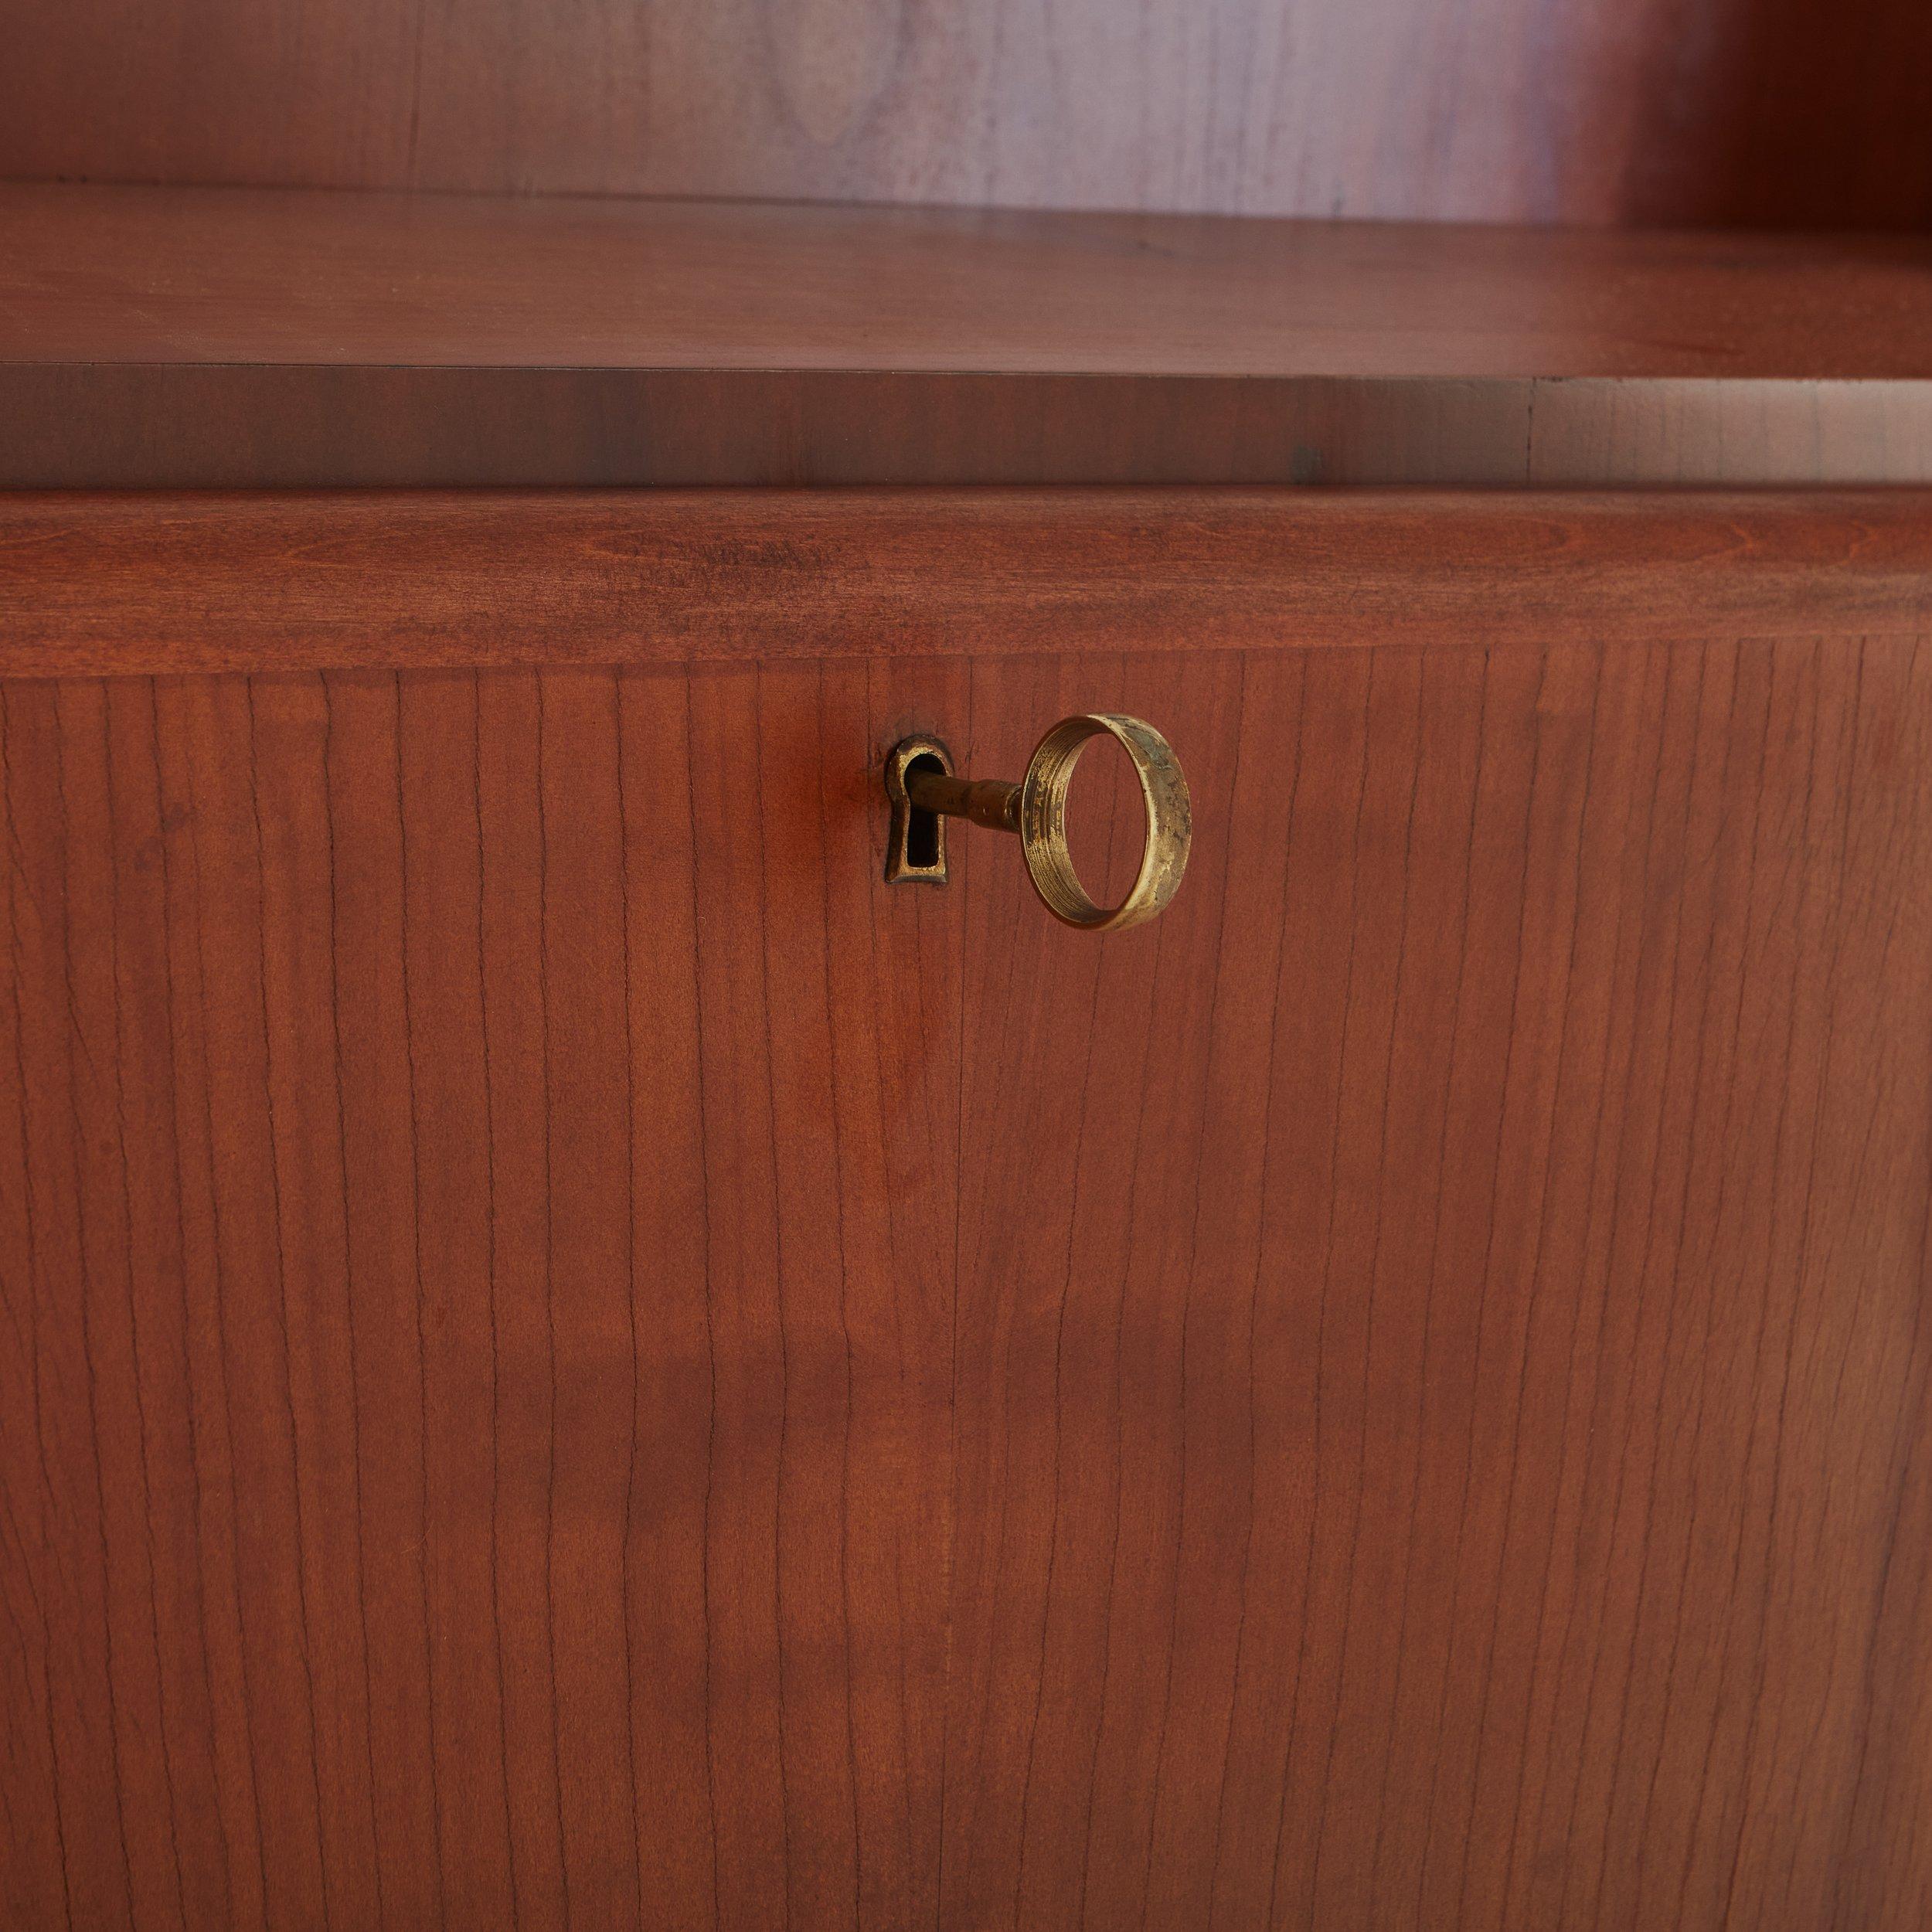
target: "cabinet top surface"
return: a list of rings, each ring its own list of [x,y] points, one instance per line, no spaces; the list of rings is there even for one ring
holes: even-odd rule
[[[0,184],[0,361],[17,364],[163,363],[1304,377],[1895,379],[1932,377],[1932,243],[1896,237],[1611,231],[809,206]]]

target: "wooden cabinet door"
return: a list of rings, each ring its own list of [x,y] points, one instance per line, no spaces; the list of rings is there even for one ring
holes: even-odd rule
[[[937,1910],[949,1514],[961,896],[886,891],[878,876],[875,744],[948,709],[957,673],[889,675],[854,665],[776,672],[272,675],[4,687],[12,976],[5,1012],[5,1590],[9,1923],[744,1925],[930,1923]]]
[[[2,683],[8,975],[0,1005],[1,1923],[1040,1927],[1917,1925],[1932,1906],[1932,1454],[1923,1305],[1932,1139],[1932,672],[1910,640],[1808,639],[866,658],[689,668],[340,672]],[[1152,719],[1188,769],[1196,844],[1181,895],[1153,925],[1097,940],[1048,920],[1006,841],[962,832],[947,888],[884,884],[881,758],[903,734],[937,730],[975,775],[1014,777],[1046,724],[1097,707]],[[1136,833],[1098,784],[1082,851],[1117,869]]]
[[[1101,700],[1164,722],[1193,777],[1197,838],[1183,893],[1154,927],[1082,946],[1034,916],[1019,881],[975,849],[966,912],[955,1505],[945,1810],[947,1922],[965,1926],[1913,1926],[1932,1907],[1932,1415],[1927,1398],[1932,665],[1909,641],[1308,651],[980,669],[970,715],[1010,765],[1027,719]]]

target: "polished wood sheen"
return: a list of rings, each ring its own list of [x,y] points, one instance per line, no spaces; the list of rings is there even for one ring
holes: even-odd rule
[[[5,686],[11,963],[6,1013],[4,1674],[9,1763],[0,1922],[26,1923],[706,1923],[930,1922],[937,1896],[944,1646],[956,1083],[958,900],[879,893],[869,828],[871,678],[859,666],[701,681],[570,674]],[[946,712],[959,676],[910,672],[879,702]]]
[[[7,934],[0,1010],[1,1921],[9,1924],[1315,1925],[1919,1927],[1932,1910],[1932,1461],[1925,1243],[1932,1183],[1932,657],[1903,635],[1645,639],[1628,630],[1495,646],[917,656],[657,668],[370,671],[0,682]],[[910,730],[941,732],[971,770],[1015,770],[1045,722],[1093,708],[1157,719],[1189,771],[1197,830],[1188,882],[1154,925],[1098,940],[1044,917],[1006,841],[964,833],[950,889],[884,885],[880,758]],[[1128,817],[1077,821],[1097,885],[1131,859]]]
[[[1920,239],[1675,234],[585,200],[114,189],[0,185],[0,488],[984,484],[1850,485],[1932,481],[1932,250]]]
[[[1932,243],[1920,237],[1636,233],[1420,223],[1235,220],[747,203],[5,185],[0,186],[0,346],[7,361],[356,366],[1345,377],[1932,378]]]
[[[878,655],[997,656],[1036,651],[1311,648],[1397,641],[1465,649],[1560,632],[1658,639],[1711,634],[1917,634],[1932,624],[1932,494],[1920,490],[1746,494],[1236,490],[0,495],[0,672],[16,675],[309,668],[774,661]]]
[[[1503,221],[1921,226],[1932,212],[1932,20],[1918,0],[1867,0],[1830,9],[1809,0],[1064,0],[920,7],[899,1],[583,0],[565,10],[492,0],[442,11],[400,0],[96,0],[19,9],[0,73],[0,174],[61,178],[563,192],[723,195]]]

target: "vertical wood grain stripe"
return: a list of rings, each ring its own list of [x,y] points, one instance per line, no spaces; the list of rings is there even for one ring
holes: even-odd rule
[[[1307,1923],[1915,1927],[1932,1908],[1930,1357],[1932,658],[1908,639],[1833,634],[1770,641],[814,661],[705,668],[377,671],[0,685],[6,936],[0,1053],[0,1923],[29,1925],[1291,1926]],[[1098,941],[1048,922],[997,841],[962,838],[949,892],[883,886],[873,770],[906,731],[937,729],[989,771],[1018,767],[1044,718],[1104,704],[1158,719],[1192,778],[1199,835],[1185,890],[1155,927]],[[1131,862],[1131,821],[1089,818],[1097,860]]]
[[[1022,885],[975,873],[971,950],[989,965],[969,1004],[946,1923],[1912,1925],[1932,1894],[1927,1842],[1903,1821],[1930,1794],[1902,1753],[1926,1736],[1924,1517],[1928,1042],[1925,1002],[1927,670],[1916,647],[1834,637],[1784,644],[1220,658],[1177,688],[1155,658],[1043,691],[1038,667],[984,666],[975,715],[1015,720],[1094,689],[1166,719],[1202,785],[1188,915],[1097,959],[1027,922]]]

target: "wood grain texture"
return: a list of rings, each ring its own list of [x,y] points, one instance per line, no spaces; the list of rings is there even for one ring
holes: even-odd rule
[[[0,364],[0,490],[1227,485],[1835,488],[1932,483],[1932,383],[1918,381],[1055,376],[281,366]]]
[[[1932,243],[1921,237],[1598,231],[1494,226],[1216,219],[775,204],[39,185],[0,183],[0,359],[9,362],[1220,376],[1932,379]]]
[[[1932,662],[1917,647],[1839,638],[1771,645],[1332,653],[975,665],[975,761],[1010,767],[1033,719],[1102,702],[1164,720],[1193,775],[1198,840],[1182,900],[1145,936],[1083,947],[1032,913],[1015,869],[975,865],[968,896],[958,1323],[957,1490],[943,1923],[955,1925],[1915,1927],[1932,1907],[1931,1801],[1926,1309],[1932,1035],[1926,1023]]]
[[[542,1923],[1917,1927],[1932,1906],[1927,1202],[1932,1198],[1932,657],[1909,638],[963,657],[672,669],[432,672],[0,683],[7,923],[0,1014],[0,1923],[42,1925]],[[1097,942],[1046,920],[1002,844],[968,835],[949,892],[884,887],[876,760],[905,730],[940,729],[977,769],[1015,769],[1043,719],[1097,705],[1158,719],[1189,767],[1199,835],[1187,886],[1155,927]],[[1117,869],[1131,834],[1103,811],[1080,825]]]
[[[743,662],[1120,648],[1193,652],[1209,646],[1277,649],[1399,641],[1455,648],[1535,640],[1571,627],[1600,638],[1912,631],[1932,622],[1932,499],[1921,490],[1739,494],[1230,491],[64,495],[0,495],[0,672],[14,675],[727,660]]]
[[[894,0],[819,0],[808,7],[733,0],[695,9],[665,0],[590,0],[563,13],[511,0],[440,12],[403,0],[209,1],[26,11],[0,73],[0,174],[71,179],[917,201],[1391,218],[1920,226],[1932,210],[1932,27],[1912,0],[1866,0],[1850,12],[1804,0],[1509,0],[1485,7],[1432,0],[1070,0],[1048,9],[1008,0],[947,9]]]
[[[8,852],[4,1364],[0,1921],[12,1924],[805,1923],[909,1924],[934,1914],[944,1654],[956,1030],[928,1037],[929,1012],[957,1008],[957,900],[874,890],[869,767],[906,706],[942,710],[957,674],[910,669],[889,692],[855,665],[700,680],[580,674],[5,685]],[[765,782],[766,836],[744,839],[743,772]]]
[[[15,186],[0,187],[0,488],[1242,484],[1814,485],[1932,481],[1932,256],[1922,240],[948,213],[930,210]]]

